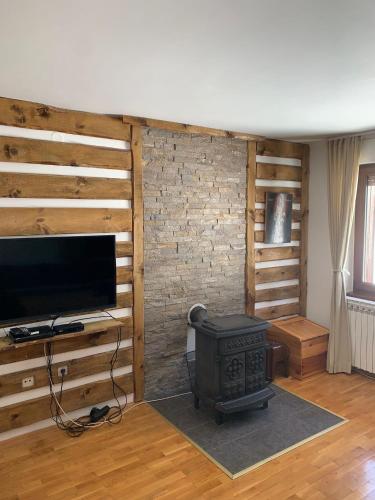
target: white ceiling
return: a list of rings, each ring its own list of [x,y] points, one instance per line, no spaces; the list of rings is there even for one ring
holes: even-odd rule
[[[369,0],[99,0],[0,0],[0,95],[42,102],[68,108],[110,113],[129,114],[262,134],[272,137],[309,137],[358,131],[375,128],[375,1]]]

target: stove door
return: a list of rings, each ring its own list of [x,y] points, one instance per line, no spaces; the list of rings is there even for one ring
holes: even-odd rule
[[[221,368],[221,391],[223,400],[228,400],[240,397],[245,395],[245,367],[246,363],[245,358],[245,353],[244,352],[233,355],[222,357]]]
[[[250,350],[246,352],[246,395],[256,391],[260,390],[264,388],[266,384],[265,376],[266,360],[266,352],[265,348],[256,349]]]

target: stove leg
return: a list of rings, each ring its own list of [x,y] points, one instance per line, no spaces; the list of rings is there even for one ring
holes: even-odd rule
[[[222,425],[224,421],[224,414],[219,411],[215,411],[215,421],[217,425]]]
[[[268,401],[265,401],[262,405],[262,409],[267,409],[268,407]]]
[[[199,397],[195,395],[194,396],[194,405],[195,409],[199,409],[200,407]]]

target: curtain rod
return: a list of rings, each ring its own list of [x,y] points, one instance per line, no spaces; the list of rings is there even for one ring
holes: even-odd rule
[[[368,130],[370,131],[359,132],[357,133],[347,134],[339,136],[330,137],[326,137],[327,140],[333,140],[351,137],[356,137],[360,136],[364,137],[373,135],[375,139],[375,130]]]
[[[327,135],[323,135],[312,137],[292,137],[280,139],[286,141],[308,143],[320,141],[324,141],[340,139],[344,138],[362,136],[365,140],[373,138],[375,139],[375,129],[366,131],[363,132],[349,133],[336,136]]]

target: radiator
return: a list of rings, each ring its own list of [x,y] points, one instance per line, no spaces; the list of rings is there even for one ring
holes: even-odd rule
[[[375,373],[375,303],[374,305],[364,302],[348,300],[348,308],[350,324],[350,330],[352,346],[352,365],[356,368],[364,370],[371,373]]]

